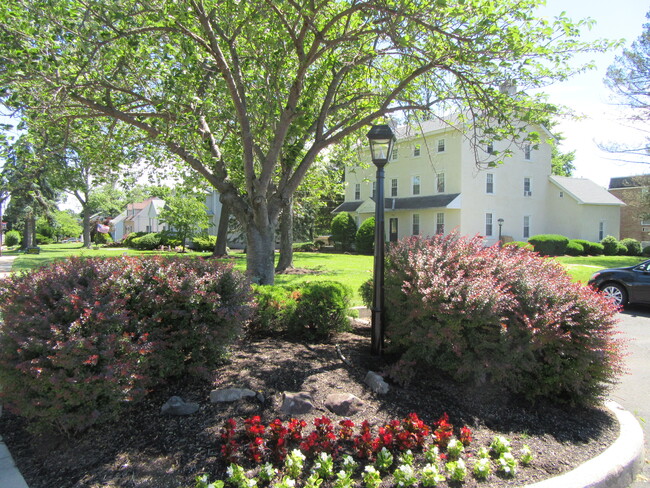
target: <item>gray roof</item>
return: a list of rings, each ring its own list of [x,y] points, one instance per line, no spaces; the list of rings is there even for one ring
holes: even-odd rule
[[[580,204],[611,205],[624,205],[624,203],[605,189],[587,178],[574,178],[552,175],[548,177],[550,181],[573,197]]]
[[[610,179],[609,188],[610,189],[628,188],[637,187],[650,186],[650,175],[639,175],[620,177],[615,177]]]
[[[456,193],[454,194],[449,194],[426,196],[395,198],[385,198],[383,207],[387,210],[410,210],[432,208],[442,208],[446,207],[456,198],[461,194]],[[338,206],[332,213],[347,212],[355,212],[364,202],[356,201],[354,202],[345,202]]]

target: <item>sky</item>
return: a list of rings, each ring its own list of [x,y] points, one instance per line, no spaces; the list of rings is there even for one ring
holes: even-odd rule
[[[586,55],[584,61],[594,61],[596,69],[579,75],[565,82],[545,88],[544,92],[549,94],[551,102],[568,106],[584,118],[577,120],[562,120],[557,129],[566,137],[560,147],[561,152],[576,151],[574,176],[588,178],[604,187],[608,187],[610,178],[615,177],[650,173],[650,157],[645,158],[646,164],[621,162],[621,156],[599,150],[598,144],[627,143],[643,140],[638,131],[627,121],[621,120],[625,110],[612,99],[612,92],[602,83],[608,67],[622,51],[621,47],[612,52]],[[580,38],[586,41],[601,38],[616,40],[624,38],[626,48],[641,35],[643,24],[650,22],[644,15],[650,10],[650,1],[644,0],[559,0],[547,0],[546,6],[539,9],[539,17],[552,18],[564,11],[573,21],[589,17],[597,23]]]
[[[622,120],[624,109],[614,103],[610,91],[603,82],[607,68],[622,51],[621,47],[614,51],[600,54],[596,53],[580,58],[581,62],[595,61],[596,69],[576,76],[565,82],[545,88],[544,92],[549,94],[551,102],[568,106],[582,117],[578,120],[562,120],[556,129],[566,137],[560,147],[562,152],[576,151],[574,176],[588,178],[606,188],[611,177],[650,173],[650,157],[646,158],[647,164],[620,162],[620,156],[600,150],[598,144],[639,142],[641,136],[629,123]],[[547,0],[546,5],[538,9],[539,16],[551,19],[564,11],[568,17],[574,20],[590,18],[597,22],[590,30],[585,30],[582,37],[585,41],[603,38],[615,40],[624,39],[624,46],[628,47],[641,33],[644,22],[649,22],[644,15],[650,10],[650,0],[618,0],[614,3],[609,0]]]

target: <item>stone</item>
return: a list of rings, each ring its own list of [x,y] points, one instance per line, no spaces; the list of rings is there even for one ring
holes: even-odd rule
[[[325,400],[325,405],[329,410],[337,415],[347,417],[354,415],[362,410],[364,406],[364,404],[359,398],[352,394],[346,393],[332,393],[327,396]]]
[[[314,408],[313,399],[309,393],[305,392],[299,392],[295,393],[289,392],[284,392],[282,395],[283,400],[281,410],[283,413],[291,415],[299,415],[309,413]]]
[[[195,414],[198,410],[200,406],[196,403],[191,403],[185,402],[182,398],[177,396],[172,396],[161,408],[161,414],[181,416]]]
[[[232,388],[228,388],[226,389],[214,390],[210,392],[210,400],[212,403],[233,402],[238,401],[244,398],[251,397],[256,397],[256,393],[250,389]]]
[[[380,394],[384,394],[388,393],[389,389],[389,385],[384,381],[382,376],[377,373],[370,371],[368,371],[364,381],[370,387],[373,392]]]

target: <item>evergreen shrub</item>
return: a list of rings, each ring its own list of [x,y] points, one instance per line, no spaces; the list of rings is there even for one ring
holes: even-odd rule
[[[320,250],[320,245],[314,242],[303,242],[301,243],[293,243],[292,247],[293,251],[300,252],[316,252]]]
[[[650,246],[647,246],[643,248],[643,253],[642,251],[643,256],[650,256]]]
[[[603,246],[604,250],[604,254],[608,256],[613,256],[618,254],[619,247],[618,240],[614,236],[609,235],[600,241]]]
[[[580,256],[585,254],[585,250],[583,245],[581,243],[577,242],[574,240],[570,240],[567,245],[566,251],[564,252],[568,255],[573,256]]]
[[[479,383],[490,382],[530,400],[547,399],[554,402],[583,405],[597,403],[622,371],[622,341],[617,337],[615,328],[617,309],[610,301],[594,290],[579,283],[573,283],[561,265],[514,246],[484,248],[481,238],[465,239],[452,234],[425,239],[413,238],[403,240],[391,247],[387,255],[385,286],[386,335],[390,350],[400,353],[403,364],[414,363],[425,369],[438,368],[460,381]]]
[[[48,236],[36,233],[36,243],[39,245],[43,245],[50,244],[54,243],[54,239]]]
[[[131,247],[140,250],[154,250],[160,247],[162,240],[160,234],[156,233],[149,233],[139,237],[137,237],[131,240]]]
[[[365,220],[360,226],[356,234],[355,241],[357,252],[364,254],[373,254],[374,250],[375,230],[375,221],[374,216]]]
[[[20,244],[22,240],[22,236],[21,235],[18,231],[14,230],[9,230],[11,231],[7,231],[4,237],[4,244],[9,247],[16,246]]]
[[[112,236],[108,233],[104,233],[96,232],[94,238],[94,243],[98,245],[109,244],[113,242]]]
[[[528,242],[533,245],[535,251],[544,256],[559,256],[564,255],[569,241],[568,237],[554,234],[542,234],[531,237]]]
[[[618,244],[617,242],[617,248],[616,255],[623,256],[628,255],[628,251],[627,247],[623,245],[619,242]]]
[[[205,235],[201,235],[192,237],[192,241],[190,243],[190,249],[199,252],[213,252],[215,247],[217,244],[217,236]]]
[[[590,241],[582,239],[573,239],[569,242],[573,242],[578,244],[582,246],[583,250],[583,255],[587,255],[591,253],[589,251],[593,243],[590,242]]]
[[[594,242],[590,242],[588,248],[588,254],[591,255],[603,255],[604,253],[604,246],[600,243]]]
[[[75,258],[50,264],[30,273],[15,275],[0,282],[0,311],[4,322],[0,332],[0,378],[5,406],[30,420],[35,429],[55,428],[64,432],[74,432],[115,418],[125,403],[140,400],[149,390],[171,378],[201,374],[222,360],[228,346],[237,335],[250,310],[250,287],[242,274],[217,261],[142,256],[113,258]]]
[[[348,212],[341,212],[332,219],[331,230],[332,240],[340,245],[343,251],[348,251],[352,249],[352,243],[354,243],[357,231],[357,227],[353,217]]]
[[[625,238],[620,241],[620,243],[627,248],[627,255],[632,256],[640,256],[642,253],[641,243],[637,240],[632,238]]]
[[[147,232],[143,232],[139,231],[140,232],[134,232],[130,233],[123,237],[122,242],[125,247],[129,247],[129,248],[133,247],[133,241],[137,238],[141,237],[147,234]]]

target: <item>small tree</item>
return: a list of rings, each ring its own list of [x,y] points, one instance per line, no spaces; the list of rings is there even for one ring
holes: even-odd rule
[[[206,205],[201,201],[197,195],[187,194],[185,195],[173,196],[168,198],[159,218],[160,222],[166,224],[175,231],[181,241],[183,252],[185,251],[185,240],[204,231],[209,228],[210,222]]]
[[[343,251],[347,251],[351,250],[351,245],[354,241],[356,236],[357,227],[353,217],[348,212],[340,212],[332,221],[332,225],[331,230],[332,238],[336,243],[340,243]]]
[[[355,238],[357,252],[365,254],[372,254],[374,250],[375,221],[373,216],[364,221],[360,226]]]

